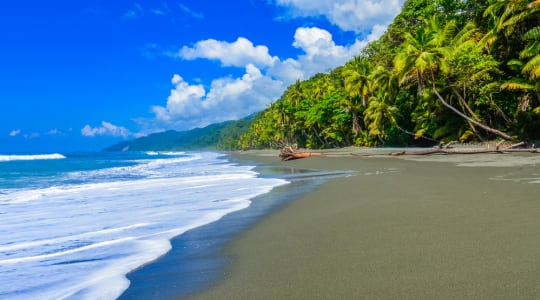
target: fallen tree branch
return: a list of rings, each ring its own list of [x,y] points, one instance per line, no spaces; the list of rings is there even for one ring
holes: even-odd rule
[[[506,133],[490,127],[475,120],[467,116],[461,112],[445,101],[443,97],[438,93],[437,89],[433,86],[432,90],[443,105],[451,110],[468,121],[485,130],[489,132],[497,135],[507,140],[515,141],[515,138]]]
[[[439,148],[442,149],[450,149],[452,145],[457,144],[457,141],[451,141],[446,144],[442,144],[444,143],[439,144]]]
[[[292,146],[284,146],[280,151],[279,156],[282,160],[283,161],[293,160],[295,159],[306,158],[314,156],[320,156],[321,154],[322,153],[304,152],[300,152],[298,151],[297,144],[293,144]]]
[[[420,155],[443,154],[472,154],[495,153],[515,153],[519,152],[528,153],[539,153],[538,149],[533,145],[529,148],[517,148],[526,144],[524,142],[520,142],[501,149],[499,143],[497,144],[495,149],[452,149],[445,147],[441,147],[423,150],[417,151],[402,151],[389,153],[388,155],[392,156],[411,155]]]
[[[502,143],[501,142],[497,143],[494,149],[489,147],[480,149],[467,149],[451,148],[450,146],[455,144],[458,142],[453,141],[446,144],[441,144],[429,149],[414,151],[401,151],[388,153],[383,155],[395,156],[412,155],[432,155],[436,154],[453,155],[478,154],[493,153],[497,154],[510,153],[538,153],[540,152],[533,143],[530,148],[518,148],[527,145],[525,142],[521,142],[509,145],[503,148],[500,147]],[[340,157],[345,156],[367,157],[368,156],[379,156],[382,154],[370,154],[348,153],[332,153],[306,152],[298,151],[297,145],[293,144],[292,146],[284,146],[280,151],[279,156],[282,161],[286,161],[304,158],[308,158],[314,156]]]
[[[524,142],[518,142],[520,143],[516,143],[511,145],[506,148],[507,150],[509,149],[513,149],[526,145],[526,143]],[[532,148],[535,148],[533,144]]]

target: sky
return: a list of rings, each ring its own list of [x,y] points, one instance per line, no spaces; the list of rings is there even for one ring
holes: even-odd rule
[[[96,151],[117,142],[171,129],[186,130],[228,120],[239,119],[266,108],[272,102],[278,99],[290,84],[342,65],[360,52],[368,42],[378,38],[401,9],[404,0],[243,0],[224,1],[196,0],[92,0],[82,1],[60,0],[19,0],[1,2],[0,8],[0,153],[34,153]]]

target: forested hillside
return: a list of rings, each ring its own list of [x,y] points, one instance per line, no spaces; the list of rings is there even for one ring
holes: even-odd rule
[[[238,149],[238,142],[240,135],[247,132],[254,116],[252,115],[240,120],[224,122],[210,125],[203,128],[197,128],[186,131],[180,131],[171,130],[152,134],[132,140],[120,142],[103,149],[103,151],[147,151],[151,150],[158,151],[185,150],[217,149],[222,150],[234,150]]]
[[[442,141],[456,140],[464,142],[499,138],[510,140],[534,140],[540,137],[540,1],[522,0],[473,1],[453,0],[409,0],[381,38],[370,44],[352,60],[326,74],[318,74],[305,81],[298,81],[287,89],[280,99],[256,117],[247,133],[241,136],[239,146],[244,149],[252,148],[275,147],[282,143],[298,143],[299,147],[317,148],[338,147],[351,145],[364,146],[389,145],[428,145]]]

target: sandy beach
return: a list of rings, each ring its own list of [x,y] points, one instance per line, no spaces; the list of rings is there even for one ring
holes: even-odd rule
[[[540,158],[537,154],[435,156],[425,157],[365,157],[351,156],[347,149],[332,152],[332,157],[316,157],[281,163],[275,151],[246,152],[233,155],[240,160],[323,170],[351,170],[353,174],[331,180],[313,191],[303,194],[267,216],[229,243],[224,254],[233,261],[224,269],[225,274],[208,289],[194,295],[188,299],[539,299],[540,295]]]

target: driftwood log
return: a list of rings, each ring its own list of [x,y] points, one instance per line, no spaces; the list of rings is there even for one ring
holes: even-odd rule
[[[485,149],[454,149],[449,147],[450,143],[446,145],[441,146],[429,149],[417,151],[403,151],[388,153],[392,156],[411,155],[419,155],[442,154],[472,154],[495,153],[512,153],[519,152],[534,153],[538,153],[538,149],[536,148],[534,144],[528,148],[523,148],[527,143],[521,142],[504,147],[501,147],[501,142],[496,144],[495,148],[491,149],[489,147]]]
[[[528,145],[524,142],[520,142],[502,147],[503,141],[499,142],[492,148],[488,147],[484,149],[457,149],[450,147],[458,142],[453,141],[446,144],[440,144],[439,146],[428,149],[415,151],[401,151],[388,153],[387,155],[393,156],[412,155],[452,154],[472,154],[495,153],[540,153],[533,143],[530,147],[525,147]],[[290,146],[288,145],[283,146],[278,156],[284,161],[306,158],[314,156],[332,156],[331,154],[327,154],[315,152],[306,152],[298,151],[297,143]],[[356,155],[351,153],[351,155],[358,156],[372,156],[368,154]]]
[[[320,153],[306,152],[302,152],[298,151],[298,149],[297,144],[294,144],[290,146],[285,146],[280,150],[279,157],[284,161],[310,157],[315,156],[319,156],[322,154]]]

